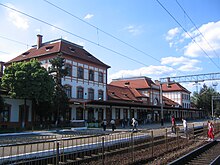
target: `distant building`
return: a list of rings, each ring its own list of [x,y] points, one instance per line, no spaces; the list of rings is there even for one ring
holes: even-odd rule
[[[142,76],[143,77],[132,77],[128,78],[114,79],[110,84],[112,85],[124,87],[126,86],[130,88],[131,90],[135,90],[137,91],[133,93],[135,93],[137,98],[142,101],[145,102],[150,105],[160,105],[160,91],[159,86],[154,83],[151,79],[151,78],[146,77]]]
[[[181,106],[182,106],[182,108],[190,109],[191,105],[189,104],[191,103],[190,98],[190,94],[191,92],[189,91],[181,85],[178,83],[169,83],[169,85],[165,84],[162,85],[163,96],[164,96],[176,102]]]

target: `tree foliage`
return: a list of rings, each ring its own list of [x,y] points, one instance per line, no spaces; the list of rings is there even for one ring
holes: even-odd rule
[[[40,111],[38,107],[40,102],[51,102],[54,91],[54,82],[53,77],[49,75],[48,71],[43,67],[41,66],[40,62],[34,59],[27,62],[20,62],[14,63],[11,65],[5,68],[3,77],[2,78],[2,87],[6,90],[7,90],[9,95],[13,98],[25,99],[24,100],[24,117],[26,114],[26,101],[27,99],[32,100],[32,104],[38,106],[34,106],[33,110],[34,114],[36,111]],[[21,122],[25,123],[24,121]],[[22,126],[25,127],[25,125]]]
[[[42,65],[36,60],[30,60],[32,61],[24,62],[20,62],[14,63],[11,65],[5,68],[4,74],[2,78],[2,87],[8,91],[9,95],[13,98],[17,98],[35,100],[36,102],[41,101],[47,101],[52,99],[52,97],[54,89],[54,82],[52,76],[50,76],[45,68],[40,66]]]
[[[212,101],[212,96],[219,96],[219,93],[215,91],[215,89],[204,84],[203,86],[198,93],[196,92],[194,92],[192,97],[191,99],[193,103],[197,106],[197,108],[205,110],[206,114],[206,115],[211,116],[212,112],[211,113],[212,107],[211,103]]]
[[[68,97],[67,97],[66,93],[62,84],[62,78],[67,75],[68,71],[67,72],[68,68],[65,67],[65,59],[60,56],[62,55],[59,55],[55,58],[50,60],[51,66],[51,67],[49,70],[50,73],[54,76],[55,82],[55,91],[53,97],[53,101],[55,112],[55,116],[56,122],[59,122],[59,120],[61,116],[65,117],[65,113],[66,111],[69,107],[68,101],[69,101]]]

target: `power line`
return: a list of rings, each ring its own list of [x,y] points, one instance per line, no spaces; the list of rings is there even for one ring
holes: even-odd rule
[[[2,6],[14,11],[31,18],[45,24],[57,29],[64,32],[74,36],[91,43],[102,48],[119,55],[130,60],[140,64],[144,66],[148,66],[147,67],[149,66],[144,63],[132,58],[127,56],[112,49],[100,44],[85,38],[75,34],[71,32],[60,27],[54,25],[45,21],[30,15],[26,13],[13,8],[8,6],[1,3],[0,2],[0,6],[1,4]],[[108,33],[104,31],[99,29],[99,28],[92,25],[94,27],[97,29],[97,34],[99,30],[100,31],[112,36],[114,38],[118,40],[120,40],[121,39],[119,39]],[[146,53],[136,48],[131,45],[129,46],[132,47],[140,52],[145,53],[146,55]],[[156,60],[160,62],[161,61],[157,59],[152,56],[149,56]],[[128,45],[129,45],[129,44],[121,40],[121,41],[122,42]],[[173,67],[168,65],[167,66],[173,69]],[[175,70],[178,72],[181,72],[177,70]]]
[[[213,51],[218,58],[219,58],[219,56],[212,46],[211,45],[207,40],[200,30],[199,29],[194,22],[187,13],[178,1],[179,0],[176,0],[176,2],[182,10],[187,17],[191,22],[197,30],[199,33],[203,38],[209,46]]]
[[[31,46],[27,44],[19,41],[15,40],[2,36],[0,36],[0,38],[2,38],[16,43],[27,46],[27,47]]]
[[[90,23],[89,23],[82,19],[78,17],[64,9],[52,3],[47,0],[44,0],[44,1],[58,9],[66,13],[75,18],[96,29],[97,29],[97,33],[98,31],[102,32],[107,35],[124,44],[130,47],[139,52],[143,53],[143,54],[148,56],[157,61],[159,62],[161,61],[151,55],[139,49],[124,41],[105,31]]]
[[[100,44],[98,44],[90,40],[75,34],[69,31],[54,25],[45,21],[35,17],[23,12],[16,9],[10,7],[1,3],[0,4],[0,5],[14,11],[26,16],[33,19],[45,24],[57,29],[64,32],[74,36],[81,39],[91,43],[98,46],[103,48],[114,53],[124,57],[138,63],[142,65],[147,66],[147,65],[142,62],[139,61],[129,57],[123,54],[111,49]]]
[[[77,16],[62,8],[47,0],[42,0],[49,4],[58,9],[69,15],[86,24],[96,29],[97,32],[97,36],[99,35],[99,31],[107,35],[120,42],[137,51],[149,57],[150,57],[156,61],[160,63],[162,62],[160,60],[145,52],[139,49],[124,41],[113,35],[108,32],[107,32],[92,24],[84,20]],[[99,40],[99,37],[97,37],[97,41],[98,39],[98,46],[100,42]],[[168,67],[173,68],[172,66],[167,65]],[[176,72],[181,72],[179,71],[178,71]]]
[[[10,54],[11,53],[5,52],[0,50],[0,53],[6,54]]]
[[[188,32],[177,20],[163,5],[159,0],[156,0],[161,7],[172,17],[170,18],[174,18],[173,19],[185,32],[192,40],[202,51],[210,60],[216,67],[220,69],[220,68],[211,58],[205,51],[195,40]]]

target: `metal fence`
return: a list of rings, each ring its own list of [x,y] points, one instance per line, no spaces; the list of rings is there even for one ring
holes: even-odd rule
[[[171,134],[170,129],[165,128],[151,131],[147,130],[143,130],[138,132],[119,132],[115,133],[109,132],[105,133],[101,132],[92,132],[93,136],[88,131],[82,132],[65,132],[55,135],[57,136],[45,135],[34,135],[26,136],[28,135],[10,137],[6,138],[1,138],[0,147],[0,164],[37,164],[41,165],[50,164],[97,164],[130,164],[140,162],[146,162],[151,161],[165,153],[172,152],[184,146],[190,145],[196,140],[205,140],[207,136],[207,128],[206,124],[196,126],[191,124],[186,134],[182,131],[182,126],[178,126],[176,134]],[[220,125],[216,121],[215,126],[215,133],[219,132]]]

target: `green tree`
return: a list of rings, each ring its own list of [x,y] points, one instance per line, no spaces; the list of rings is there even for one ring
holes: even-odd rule
[[[52,98],[54,90],[54,82],[53,77],[49,75],[49,74],[45,68],[41,66],[40,62],[36,60],[30,60],[32,61],[24,62],[20,62],[14,63],[11,65],[5,68],[3,77],[2,78],[2,87],[8,91],[9,95],[13,98],[25,99],[24,100],[24,117],[26,114],[26,100],[28,99],[33,101],[34,103],[39,104],[39,102],[46,101],[50,101]],[[23,127],[25,127],[25,121],[21,121],[24,122]]]
[[[194,92],[192,97],[191,98],[192,102],[198,107],[196,108],[203,109],[205,111],[207,116],[211,116],[212,112],[211,113],[212,107],[211,103],[212,97],[213,96],[218,96],[219,94],[220,93],[216,92],[214,88],[210,87],[208,87],[205,83],[201,89],[200,89],[199,93],[195,92]]]
[[[66,67],[65,66],[65,59],[61,57],[61,55],[60,53],[57,57],[50,60],[51,66],[51,68],[49,68],[49,72],[54,76],[55,82],[55,90],[53,98],[53,102],[55,111],[56,126],[58,124],[61,117],[63,117],[65,118],[66,111],[69,107],[69,100],[62,84],[62,78],[66,76],[68,72],[68,68]]]

